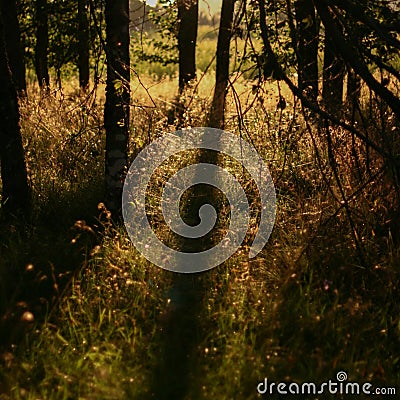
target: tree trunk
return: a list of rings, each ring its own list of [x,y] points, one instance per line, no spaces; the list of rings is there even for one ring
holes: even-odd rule
[[[325,34],[324,47],[323,81],[322,97],[326,110],[337,115],[341,113],[343,102],[343,94],[344,72],[345,70],[343,61],[338,57],[336,55],[336,51],[333,43],[329,40],[329,36]]]
[[[13,81],[19,95],[26,95],[26,76],[24,56],[21,44],[21,38],[18,18],[16,0],[9,1],[5,0],[1,0],[0,5],[3,18],[4,28],[4,36],[8,61],[12,74]]]
[[[314,6],[312,0],[297,0],[295,4],[297,32],[298,80],[298,86],[311,101],[316,101],[318,94],[318,28]]]
[[[106,134],[105,187],[106,185],[107,206],[114,216],[119,217],[121,210],[121,199],[124,179],[127,167],[127,150],[129,134],[130,75],[129,40],[129,0],[106,0],[105,6],[107,71],[106,100],[104,114],[104,123]]]
[[[19,124],[19,113],[16,89],[13,84],[11,72],[9,67],[4,39],[4,26],[2,20],[2,16],[0,11],[0,117],[1,121],[0,128],[0,156],[1,168],[2,196],[1,201],[2,209],[11,214],[17,214],[22,213],[27,216],[29,212],[29,191],[25,161]]]
[[[223,0],[222,4],[216,56],[216,82],[212,104],[208,120],[208,126],[212,128],[224,129],[224,121],[225,103],[229,78],[229,66],[230,44],[234,11],[234,6],[235,0]],[[189,220],[195,224],[199,223],[198,218],[198,211],[202,205],[208,203],[216,205],[217,209],[223,202],[220,192],[213,186],[206,185],[192,188],[188,193],[188,212]],[[196,162],[219,165],[219,152],[203,149],[198,156]],[[217,235],[213,234],[198,241],[200,248],[196,251],[202,251],[206,248],[214,247],[221,239]],[[215,228],[216,233],[219,229],[217,224]]]
[[[222,4],[220,24],[217,47],[216,60],[216,83],[209,120],[209,126],[215,128],[224,129],[224,121],[225,103],[229,78],[229,67],[230,45],[232,31],[232,27],[234,11],[234,0],[223,0]]]
[[[35,62],[36,73],[40,89],[48,88],[49,86],[48,56],[48,45],[49,41],[48,24],[48,19],[47,0],[36,0],[36,22],[37,26],[36,35]]]
[[[196,51],[197,31],[198,27],[198,0],[177,0],[179,28],[178,33],[179,70],[179,92],[182,93],[186,85],[192,80],[196,78],[196,59],[195,55]]]
[[[79,82],[80,88],[84,91],[88,88],[89,82],[89,31],[88,8],[88,0],[78,0],[78,60],[79,78]]]
[[[354,70],[356,74],[360,76],[370,89],[385,101],[392,110],[398,119],[400,119],[400,100],[393,92],[377,81],[373,74],[369,70],[368,65],[353,45],[343,34],[338,28],[333,17],[332,17],[330,8],[325,0],[313,0],[316,8],[327,33],[335,44],[335,47],[337,51],[346,63]]]
[[[351,68],[347,68],[347,88],[346,99],[347,107],[351,116],[355,114],[357,109],[357,105],[359,101],[361,90],[361,79]]]

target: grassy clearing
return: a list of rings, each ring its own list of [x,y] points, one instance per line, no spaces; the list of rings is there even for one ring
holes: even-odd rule
[[[346,371],[351,381],[369,381],[378,387],[399,385],[400,365],[399,274],[400,250],[393,225],[386,224],[396,194],[390,180],[381,174],[350,205],[363,242],[367,267],[360,262],[335,180],[329,167],[327,150],[315,124],[309,130],[299,109],[285,88],[266,83],[263,95],[256,99],[251,82],[238,79],[235,84],[236,96],[230,93],[227,115],[228,130],[242,135],[253,144],[268,163],[278,194],[278,214],[273,234],[261,255],[249,261],[245,255],[250,242],[248,237],[240,251],[223,265],[206,273],[184,278],[152,266],[135,251],[123,227],[114,225],[107,210],[97,204],[102,200],[102,174],[104,139],[101,113],[103,100],[101,96],[85,100],[75,94],[62,96],[60,92],[43,100],[31,89],[28,102],[22,105],[22,127],[34,196],[34,220],[22,233],[12,227],[1,233],[1,310],[5,320],[2,336],[6,345],[1,350],[0,399],[257,399],[256,384],[266,377],[272,381],[320,382],[335,378],[337,371]],[[155,80],[147,74],[133,80],[132,135],[130,153],[132,158],[146,144],[166,131],[175,131],[174,125],[168,124],[168,109],[173,102],[177,84],[175,79]],[[333,145],[337,153],[344,189],[348,195],[357,188],[360,171],[352,155],[351,136],[336,128]],[[187,125],[202,126],[213,86],[212,74],[205,74],[196,92],[188,94]],[[382,167],[374,157],[371,161],[372,176]],[[281,94],[286,98],[287,106],[284,110],[276,108]],[[243,187],[249,187],[247,176],[236,170]],[[257,196],[249,192],[253,208],[257,209]],[[186,352],[184,363],[179,348],[180,343]],[[238,97],[244,115],[238,116]],[[319,152],[319,164],[310,131]],[[15,284],[6,287],[11,275]]]

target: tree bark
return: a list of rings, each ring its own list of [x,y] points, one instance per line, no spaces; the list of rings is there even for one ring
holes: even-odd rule
[[[318,94],[318,28],[315,10],[312,0],[297,0],[295,5],[297,32],[298,68],[298,88],[312,101],[316,101]]]
[[[230,44],[232,33],[232,27],[234,12],[234,4],[235,0],[223,0],[222,4],[216,56],[216,82],[211,109],[208,118],[208,126],[212,128],[224,129],[224,121],[225,103],[229,79],[229,66]],[[193,188],[189,193],[188,212],[193,223],[199,223],[198,219],[198,211],[202,205],[208,203],[215,204],[217,208],[222,204],[223,200],[220,193],[215,187],[207,185],[203,187]],[[203,149],[198,156],[196,162],[219,165],[219,152]],[[221,238],[217,235],[213,234],[211,236],[207,236],[198,242],[199,247],[198,251],[202,251],[206,248],[215,246]]]
[[[221,15],[218,39],[216,57],[216,82],[209,120],[209,126],[215,128],[224,129],[225,121],[224,122],[225,104],[229,78],[229,67],[230,45],[232,31],[232,27],[234,11],[234,0],[223,0],[222,4]]]
[[[88,88],[89,82],[89,31],[88,8],[88,0],[78,0],[78,60],[79,78],[79,82],[80,88],[84,91]]]
[[[343,93],[344,75],[345,67],[343,62],[337,55],[333,44],[330,40],[328,35],[325,35],[324,46],[323,78],[323,83],[322,96],[325,107],[327,111],[340,115],[343,103]]]
[[[361,79],[351,68],[347,68],[347,73],[346,104],[346,108],[351,119],[350,120],[353,125],[356,119],[359,115],[359,103],[361,92]]]
[[[335,44],[336,51],[338,52],[347,64],[351,66],[355,73],[360,76],[370,89],[385,101],[392,110],[398,119],[400,119],[400,99],[393,94],[390,90],[376,80],[369,70],[367,65],[357,50],[343,35],[338,28],[331,14],[328,6],[325,0],[313,0],[316,8],[327,33]]]
[[[129,0],[106,0],[105,7],[106,35],[107,76],[106,89],[106,100],[104,114],[104,124],[106,132],[106,151],[105,170],[106,202],[110,211],[118,218],[121,211],[121,199],[124,179],[127,167],[127,150],[129,134],[130,77],[129,36]]]
[[[42,89],[49,88],[48,54],[48,45],[49,41],[48,24],[48,19],[47,0],[36,0],[36,22],[37,26],[36,35],[35,62],[35,66],[39,87]]]
[[[2,20],[1,10],[0,13],[0,118],[1,122],[0,127],[0,156],[1,170],[2,192],[1,204],[3,210],[10,214],[19,214],[28,215],[30,202],[29,197],[29,189],[21,135],[19,123],[19,113],[17,95],[16,89],[13,84],[11,72],[9,67],[4,39],[4,26]]]
[[[17,5],[15,0],[8,1],[6,0],[1,0],[0,3],[4,26],[4,36],[9,66],[11,70],[14,84],[19,95],[26,95],[26,74],[24,56],[21,44],[21,37],[17,11]]]
[[[179,91],[181,94],[184,90],[186,85],[192,80],[196,78],[196,48],[198,24],[198,15],[199,13],[198,0],[177,0],[179,28],[178,33],[179,70]]]

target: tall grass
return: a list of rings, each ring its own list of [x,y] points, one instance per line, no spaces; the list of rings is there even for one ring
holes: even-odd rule
[[[170,385],[184,382],[182,399],[257,399],[257,383],[267,377],[271,381],[321,382],[334,378],[339,370],[347,371],[350,381],[370,381],[377,386],[399,385],[400,357],[399,280],[400,250],[390,223],[386,223],[395,194],[389,178],[380,173],[351,203],[352,216],[362,238],[366,266],[361,262],[329,162],[326,144],[315,123],[310,127],[286,89],[275,84],[265,84],[257,95],[251,82],[238,78],[228,99],[227,129],[250,140],[268,164],[276,186],[278,198],[278,216],[273,233],[263,252],[255,260],[248,260],[245,254],[250,242],[249,238],[232,258],[214,270],[180,281],[175,275],[149,264],[133,247],[123,227],[115,225],[102,203],[102,167],[104,159],[104,136],[101,111],[104,102],[101,87],[96,98],[56,92],[44,99],[31,87],[27,101],[21,105],[21,123],[35,204],[34,219],[22,235],[16,231],[3,235],[0,266],[2,293],[7,293],[7,272],[14,269],[13,296],[1,296],[2,314],[8,318],[9,336],[1,351],[0,385],[1,399],[130,399],[167,398],[168,384],[161,376],[171,377],[176,370],[181,374]],[[142,147],[167,131],[175,130],[174,122],[168,121],[168,113],[174,102],[177,82],[150,73],[133,77],[132,89],[133,97],[130,154],[132,159]],[[348,195],[358,187],[360,176],[350,135],[333,127],[333,141],[343,187]],[[205,75],[200,85],[187,96],[186,125],[203,126],[213,86],[212,75]],[[169,365],[180,341],[186,341],[190,334],[190,353],[184,366]],[[248,177],[227,158],[226,167],[234,171],[245,188],[250,189]],[[382,166],[375,154],[370,163],[372,177]],[[258,206],[257,194],[248,193],[254,209]],[[281,96],[286,98],[286,109],[277,107]],[[194,291],[194,299],[184,291]],[[190,307],[184,304],[190,298]]]

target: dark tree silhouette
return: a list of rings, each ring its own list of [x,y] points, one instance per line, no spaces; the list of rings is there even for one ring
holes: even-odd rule
[[[106,132],[106,146],[105,175],[107,206],[117,217],[120,213],[123,182],[127,166],[127,149],[129,133],[130,76],[129,37],[129,0],[106,0],[105,5],[106,38],[107,73],[106,94],[106,100],[104,114],[104,124]]]
[[[48,17],[48,7],[47,0],[36,0],[36,26],[37,24],[36,33],[35,64],[36,74],[40,88],[44,88],[49,87],[48,55],[49,38]]]
[[[0,2],[1,12],[3,17],[4,29],[4,36],[9,65],[14,83],[19,95],[25,95],[26,91],[26,79],[25,62],[21,42],[21,37],[17,11],[17,5],[15,0],[1,0]]]
[[[198,0],[177,0],[179,29],[178,30],[178,42],[179,64],[179,91],[182,93],[187,83],[196,78],[196,48],[198,24]]]
[[[2,207],[7,213],[16,214],[22,213],[26,215],[29,213],[29,191],[25,161],[19,124],[19,113],[17,95],[15,87],[13,84],[11,72],[9,67],[4,39],[4,25],[2,21],[2,16],[0,10],[0,117],[1,121],[0,128],[0,156],[2,188],[2,196],[1,203]]]
[[[323,82],[322,95],[325,108],[331,112],[340,114],[343,100],[343,90],[345,66],[341,58],[337,56],[336,50],[333,42],[330,40],[329,35],[325,35],[324,46],[323,76]]]
[[[298,83],[300,90],[304,91],[308,98],[312,100],[316,100],[318,93],[318,26],[314,6],[312,0],[296,0],[295,7],[297,30]]]
[[[384,101],[392,110],[398,119],[400,119],[400,100],[393,92],[377,81],[373,74],[369,71],[369,67],[355,45],[345,37],[337,25],[335,19],[332,15],[332,6],[328,6],[328,3],[324,0],[313,0],[316,8],[327,33],[331,39],[335,44],[336,51],[351,68],[356,74],[360,76],[370,89]],[[400,47],[400,42],[398,44]]]
[[[89,31],[88,8],[88,0],[78,0],[78,58],[79,80],[79,85],[82,90],[86,90],[89,84]]]
[[[234,11],[234,0],[223,0],[222,4],[221,15],[218,39],[216,57],[216,82],[209,120],[209,126],[221,129],[224,129],[224,116],[226,95],[229,79],[229,64],[230,44],[232,33],[232,27]]]
[[[357,113],[357,108],[361,92],[361,81],[360,77],[356,75],[354,71],[350,68],[347,68],[347,79],[346,102],[346,108],[348,109],[350,117],[353,124]]]
[[[222,5],[216,57],[216,84],[212,103],[210,113],[208,117],[208,126],[213,128],[224,129],[224,122],[225,102],[229,78],[229,64],[230,42],[232,34],[232,26],[234,11],[234,0],[223,0]],[[200,186],[188,193],[191,198],[189,202],[188,213],[192,219],[194,215],[193,223],[197,223],[198,211],[201,206],[206,203],[215,201],[216,205],[222,203],[221,193],[213,186]],[[198,156],[197,162],[200,163],[218,164],[218,152],[206,150],[202,150]],[[202,242],[202,246],[206,245],[215,245],[218,241],[216,235],[212,235],[206,241]]]

